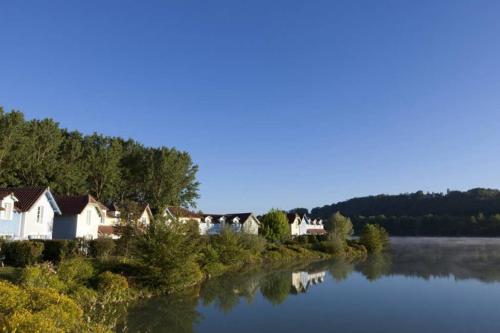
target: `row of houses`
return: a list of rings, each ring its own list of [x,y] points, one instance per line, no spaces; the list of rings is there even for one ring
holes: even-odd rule
[[[116,205],[105,205],[89,195],[75,196],[55,196],[49,188],[34,187],[24,188],[0,188],[0,238],[17,240],[34,239],[72,239],[79,238],[94,239],[100,237],[106,237],[117,238],[116,227],[122,223],[120,211]],[[176,219],[182,222],[191,221],[197,222],[201,235],[212,235],[217,234],[225,227],[231,228],[232,231],[258,235],[260,224],[259,218],[252,213],[220,214],[206,214],[196,213],[180,207],[167,207],[163,213],[168,222]],[[307,215],[287,214],[292,237],[307,234],[321,234],[325,232],[321,220],[312,220]],[[150,206],[146,204],[141,207],[138,215],[137,224],[145,227],[151,223],[153,216]]]

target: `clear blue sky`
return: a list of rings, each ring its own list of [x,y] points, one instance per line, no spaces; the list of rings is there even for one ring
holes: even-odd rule
[[[30,118],[52,117],[68,128],[133,138],[150,146],[165,145],[188,151],[200,167],[201,195],[198,206],[205,211],[263,211],[269,208],[313,207],[367,194],[431,191],[477,187],[500,187],[500,1],[403,1],[236,1],[56,1],[4,1],[0,3],[0,105],[21,110]]]

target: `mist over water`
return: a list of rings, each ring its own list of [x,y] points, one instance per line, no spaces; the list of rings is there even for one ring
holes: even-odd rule
[[[136,304],[130,310],[124,330],[131,332],[267,332],[281,331],[294,332],[445,332],[500,332],[500,239],[476,238],[417,238],[399,237],[391,239],[391,251],[383,255],[373,256],[364,262],[352,263],[337,261],[319,262],[251,270],[210,280],[198,288],[183,294],[157,298]]]

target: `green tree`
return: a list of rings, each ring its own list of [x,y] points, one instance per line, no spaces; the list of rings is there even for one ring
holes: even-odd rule
[[[363,228],[360,239],[360,243],[365,246],[369,253],[379,253],[387,247],[389,243],[389,237],[385,229],[378,225],[370,224],[366,224]]]
[[[15,167],[15,163],[19,162],[14,158],[13,149],[17,145],[21,139],[23,134],[22,131],[25,121],[22,112],[14,111],[7,113],[0,107],[0,186],[3,186],[12,184],[17,185],[16,177],[14,178],[15,174],[12,172]]]
[[[345,239],[352,235],[353,231],[353,225],[350,218],[344,216],[339,212],[337,212],[330,217],[328,225],[332,233],[341,238]]]
[[[261,224],[260,231],[263,236],[267,239],[271,241],[284,241],[289,239],[291,233],[290,228],[286,214],[282,211],[276,209],[272,209],[261,218]]]
[[[13,148],[12,153],[17,162],[14,172],[17,176],[19,181],[19,185],[30,186],[47,186],[53,184],[59,169],[58,157],[59,153],[59,147],[62,141],[62,136],[57,123],[50,119],[44,119],[42,120],[32,120],[26,123],[22,131],[22,137]]]
[[[90,169],[87,181],[87,185],[90,193],[94,195],[99,200],[112,200],[116,192],[116,186],[121,176],[119,166],[122,148],[119,140],[115,138],[106,137],[96,134],[84,138],[84,150],[86,158],[86,167]]]
[[[193,223],[182,223],[174,220],[167,223],[161,217],[157,217],[144,233],[139,234],[134,240],[133,255],[143,267],[146,272],[147,279],[146,282],[161,290],[168,292],[176,291],[196,284],[201,280],[202,274],[197,262],[199,251],[199,244],[200,240],[198,226]]]
[[[75,131],[73,132],[68,132],[63,129],[62,134],[63,139],[59,148],[59,166],[55,181],[52,188],[60,195],[77,195],[88,192],[87,185],[88,173],[93,169],[88,167],[84,150],[84,139],[81,133]]]
[[[189,154],[185,152],[180,152],[175,149],[171,149],[164,147],[156,149],[147,149],[147,163],[145,182],[146,191],[145,192],[146,201],[159,211],[163,211],[168,205],[183,206],[187,207],[191,206],[195,206],[195,200],[199,197],[198,192],[199,183],[196,179],[196,174],[198,170],[198,166],[194,165]]]

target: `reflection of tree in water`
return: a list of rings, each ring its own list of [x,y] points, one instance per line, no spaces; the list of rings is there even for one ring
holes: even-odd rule
[[[242,274],[230,274],[217,278],[208,280],[203,287],[201,293],[201,299],[204,305],[215,304],[216,307],[225,312],[231,311],[239,302],[240,298],[244,298],[248,303],[252,302],[259,288],[259,278],[262,273],[258,272],[252,272],[254,273]]]
[[[343,260],[337,260],[328,265],[327,268],[330,274],[335,281],[340,282],[348,278],[351,273],[352,273],[354,269],[354,265],[352,262],[348,262]]]
[[[288,296],[291,290],[292,281],[291,272],[286,271],[282,272],[271,273],[267,276],[261,281],[260,286],[260,290],[263,296],[273,304],[278,305],[284,302]]]
[[[137,304],[129,310],[129,314],[127,320],[127,327],[123,331],[134,332],[163,332],[190,333],[194,332],[193,325],[201,319],[201,315],[196,311],[197,301],[197,291],[193,292],[166,296],[148,300]]]
[[[365,261],[356,266],[357,268],[369,281],[373,281],[385,275],[390,274],[391,270],[391,256],[388,254],[375,254],[377,255],[372,255],[368,257]]]

